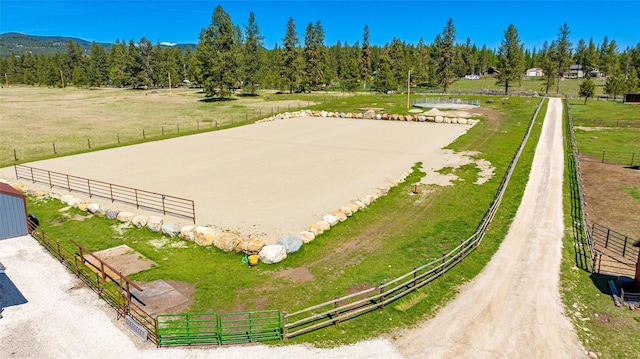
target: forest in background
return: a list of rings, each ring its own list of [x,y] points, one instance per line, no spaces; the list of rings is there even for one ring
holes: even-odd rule
[[[462,42],[457,40],[453,19],[448,20],[442,31],[429,44],[422,39],[415,45],[396,38],[382,46],[370,46],[368,25],[363,28],[362,42],[327,44],[321,22],[309,23],[300,39],[294,19],[289,19],[282,41],[272,49],[265,49],[255,15],[251,12],[245,25],[234,24],[222,7],[218,5],[213,12],[211,23],[202,29],[195,49],[188,45],[171,47],[153,43],[145,38],[138,40],[118,40],[109,46],[93,42],[87,52],[86,46],[70,39],[64,44],[64,50],[54,54],[12,53],[7,58],[0,58],[0,69],[5,85],[18,84],[55,87],[70,86],[93,88],[104,86],[127,88],[162,88],[188,85],[202,87],[206,96],[223,98],[233,94],[256,95],[260,89],[275,89],[288,92],[302,92],[336,89],[343,91],[373,90],[383,92],[396,91],[406,88],[408,80],[411,85],[442,89],[445,93],[451,83],[468,75],[493,75],[505,90],[522,80],[527,68],[541,68],[546,92],[555,88],[558,93],[560,79],[571,75],[570,66],[579,65],[584,75],[606,79],[604,92],[615,96],[640,90],[640,44],[620,50],[615,41],[605,38],[602,44],[595,44],[593,40],[580,39],[573,45],[567,23],[560,26],[557,38],[544,43],[541,49],[525,49],[513,24],[505,29],[499,49],[480,48],[468,38]]]

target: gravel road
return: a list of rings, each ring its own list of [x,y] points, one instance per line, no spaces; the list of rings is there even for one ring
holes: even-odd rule
[[[551,98],[544,121],[541,138],[537,146],[529,180],[522,201],[507,236],[490,262],[477,277],[465,286],[452,302],[447,305],[432,319],[413,329],[409,330],[395,343],[406,358],[580,358],[586,356],[569,320],[564,316],[564,309],[559,292],[559,275],[563,234],[564,230],[562,200],[563,164],[562,105],[561,99]]]

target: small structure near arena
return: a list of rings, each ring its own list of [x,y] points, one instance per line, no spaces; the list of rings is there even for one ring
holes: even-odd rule
[[[413,102],[413,107],[428,108],[451,109],[467,109],[478,108],[480,104],[479,100],[470,100],[466,98],[440,98],[428,97],[426,98],[415,99]]]
[[[0,183],[0,218],[2,219],[0,222],[0,240],[10,238],[26,235],[29,233],[27,226],[27,211],[25,195],[20,192],[7,183]]]
[[[626,93],[624,97],[623,103],[638,104],[640,104],[640,93]]]

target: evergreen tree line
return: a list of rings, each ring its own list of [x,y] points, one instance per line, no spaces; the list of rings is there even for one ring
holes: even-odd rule
[[[144,37],[139,42],[117,40],[109,50],[94,42],[88,54],[84,54],[79,45],[71,40],[67,42],[65,52],[53,55],[12,54],[8,59],[0,59],[0,73],[4,75],[4,83],[49,86],[58,86],[148,88],[188,85],[201,86],[208,97],[225,97],[237,91],[254,96],[261,87],[292,92],[316,91],[335,86],[343,91],[372,90],[386,92],[406,88],[409,77],[411,85],[440,87],[446,92],[452,82],[466,75],[481,75],[491,67],[497,69],[496,81],[504,86],[506,91],[520,81],[528,68],[542,68],[547,93],[555,83],[558,93],[560,79],[568,73],[570,64],[581,65],[585,74],[606,77],[605,92],[615,95],[640,90],[640,44],[620,50],[615,41],[607,38],[599,45],[580,39],[574,47],[569,38],[570,31],[566,23],[560,27],[557,39],[544,43],[541,49],[525,50],[514,25],[509,25],[498,49],[478,48],[468,37],[464,43],[457,42],[454,22],[451,18],[430,44],[421,39],[417,44],[410,44],[396,38],[383,46],[370,46],[368,25],[364,27],[362,41],[351,44],[339,42],[330,46],[325,45],[325,34],[320,21],[307,24],[301,42],[293,17],[288,20],[282,43],[269,50],[264,48],[263,39],[253,11],[243,26],[234,24],[222,7],[218,6],[214,10],[211,23],[201,30],[196,50],[154,45]]]

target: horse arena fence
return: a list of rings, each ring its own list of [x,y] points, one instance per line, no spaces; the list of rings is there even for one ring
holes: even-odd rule
[[[136,329],[143,328],[147,331],[147,338],[157,346],[218,345],[280,340],[284,340],[327,327],[335,325],[375,310],[383,310],[385,306],[432,282],[452,269],[479,246],[500,206],[501,202],[546,96],[541,99],[534,113],[524,136],[507,169],[492,203],[474,232],[469,238],[461,240],[460,244],[441,257],[415,268],[407,273],[386,283],[293,312],[270,310],[221,314],[213,313],[159,314],[153,319],[132,301],[128,286],[132,284],[123,276],[110,277],[102,264],[90,271],[81,259],[91,254],[75,242],[70,247],[49,239],[45,239],[44,231],[36,231],[34,238],[58,260],[106,301],[122,316],[130,316],[137,322]]]
[[[90,198],[95,197],[136,206],[137,209],[143,209],[189,219],[196,223],[195,205],[193,200],[178,197],[124,186],[56,172],[23,165],[14,165],[16,179],[25,179],[37,183],[45,184],[52,188],[61,188],[69,191],[86,194]]]
[[[576,249],[576,265],[581,268],[593,272],[594,268],[594,259],[595,253],[588,227],[588,219],[585,207],[584,188],[580,174],[578,150],[577,149],[570,106],[569,96],[565,96],[567,122],[565,124],[567,135],[565,136],[567,149],[566,153],[569,181],[570,186],[572,226],[574,241],[574,246]]]

